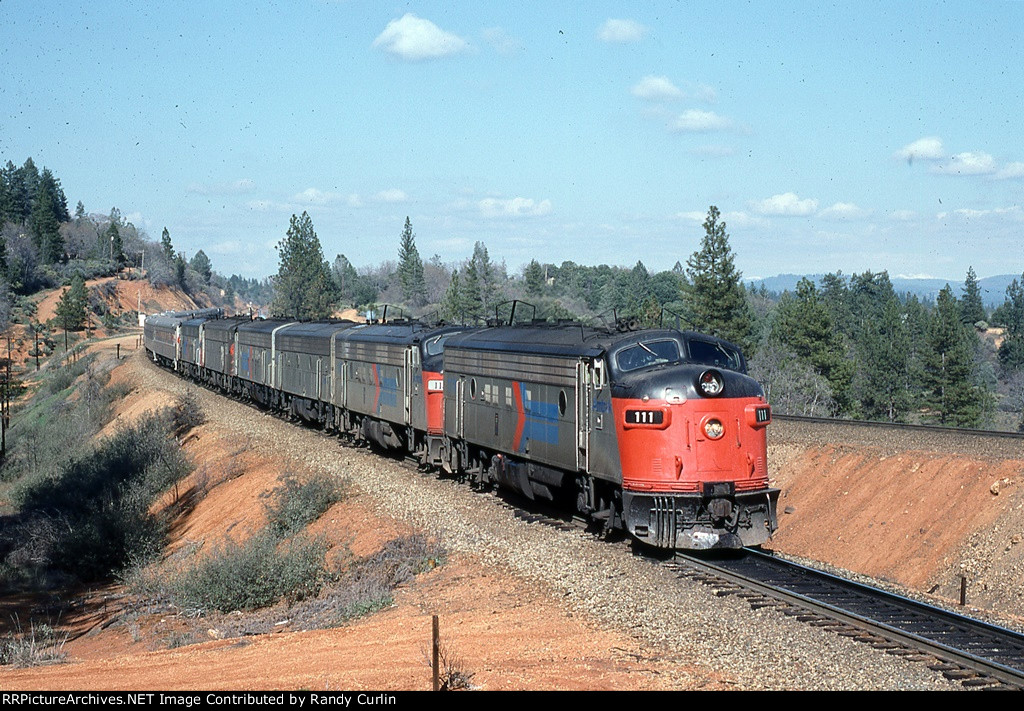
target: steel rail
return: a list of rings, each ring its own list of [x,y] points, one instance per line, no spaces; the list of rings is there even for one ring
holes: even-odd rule
[[[877,428],[945,434],[956,434],[986,437],[995,437],[1009,439],[1024,439],[1024,432],[1016,432],[1000,430],[986,430],[959,428],[944,426],[903,423],[869,420],[857,420],[796,415],[786,415],[772,413],[772,419],[778,421],[786,421],[833,425],[854,426],[868,428]]]
[[[813,592],[799,592],[771,582],[730,569],[728,562],[718,564],[687,554],[676,554],[676,560],[691,568],[763,595],[838,621],[869,634],[865,641],[872,641],[872,635],[918,650],[942,662],[975,672],[979,675],[1016,689],[1024,689],[1024,635],[1004,628],[796,563],[747,549],[745,555],[754,557],[760,563],[797,573],[804,578],[843,589],[864,599],[869,598],[944,625],[955,625],[961,635],[980,635],[962,646],[951,645],[873,617],[815,597]],[[983,644],[981,634],[1001,639],[1022,650],[1019,667],[1011,666],[963,648]],[[950,678],[955,678],[954,669],[941,669]]]

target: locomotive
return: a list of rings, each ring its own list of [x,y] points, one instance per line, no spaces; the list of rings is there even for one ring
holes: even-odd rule
[[[566,505],[606,530],[623,529],[640,542],[666,549],[736,548],[764,544],[776,529],[778,489],[768,486],[765,433],[772,416],[761,386],[747,374],[743,353],[730,342],[702,333],[669,329],[594,328],[570,321],[479,327],[425,324],[411,319],[362,324],[349,321],[254,321],[205,311],[171,313],[148,317],[144,327],[147,352],[155,361],[209,386],[332,431],[415,457],[422,466],[439,468],[483,488],[497,486],[528,497]]]

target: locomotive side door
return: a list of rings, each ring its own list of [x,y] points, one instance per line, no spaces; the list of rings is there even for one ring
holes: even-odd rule
[[[456,428],[456,433],[459,439],[464,438],[465,380],[465,376],[460,376],[456,382],[456,400],[455,404]]]
[[[592,361],[581,359],[576,364],[576,437],[577,441],[576,454],[577,470],[587,472],[590,466],[590,442],[592,425],[591,416],[593,405],[594,367]]]
[[[414,344],[405,349],[404,354],[404,383],[403,392],[404,406],[403,410],[404,414],[404,423],[409,425],[412,421],[412,388],[415,356],[417,352],[417,346]]]

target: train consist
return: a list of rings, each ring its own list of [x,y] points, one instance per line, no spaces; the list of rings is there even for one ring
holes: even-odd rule
[[[763,544],[775,530],[778,490],[768,486],[765,431],[772,417],[761,386],[748,375],[740,349],[720,339],[691,331],[600,329],[569,323],[488,327],[438,326],[405,320],[366,324],[343,321],[304,322],[223,317],[217,310],[150,315],[144,323],[146,349],[153,360],[208,386],[333,431],[416,457],[422,465],[437,467],[481,487],[500,486],[530,498],[562,503],[606,529],[620,528],[647,545],[672,549],[733,548]]]

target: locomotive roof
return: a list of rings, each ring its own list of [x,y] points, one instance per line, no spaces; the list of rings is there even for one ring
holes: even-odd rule
[[[166,327],[175,328],[180,323],[186,320],[187,317],[181,316],[176,316],[161,314],[157,314],[155,315],[147,315],[146,317],[145,324],[152,327]]]
[[[271,333],[278,327],[292,323],[298,324],[300,322],[280,319],[270,319],[268,320],[257,320],[246,323],[239,326],[240,331],[260,333]]]
[[[419,342],[425,338],[444,332],[463,330],[463,327],[451,326],[433,326],[414,321],[394,322],[380,324],[362,324],[338,334],[338,340],[353,342],[367,342],[406,345]]]
[[[303,337],[328,337],[335,332],[353,327],[359,324],[349,320],[332,321],[296,322],[288,326],[286,330],[281,332],[283,335]]]
[[[226,331],[252,321],[249,316],[236,316],[207,320],[205,326],[206,330]]]
[[[530,324],[487,328],[456,335],[449,339],[447,348],[461,348],[475,350],[498,351],[584,357],[596,357],[615,347],[649,339],[670,337],[728,343],[722,339],[698,332],[669,329],[648,329],[636,331],[615,331],[584,326],[579,324]]]
[[[461,348],[475,350],[540,353],[552,355],[581,356],[599,356],[616,340],[612,332],[576,324],[530,324],[479,329],[454,336],[448,341],[447,348]]]

